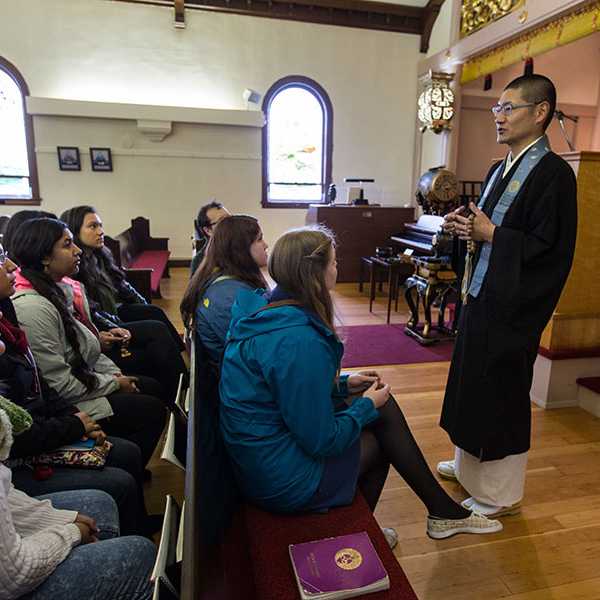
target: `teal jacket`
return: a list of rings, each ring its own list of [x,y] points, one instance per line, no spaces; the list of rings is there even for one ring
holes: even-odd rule
[[[268,302],[258,292],[240,291],[232,310],[232,319],[222,366],[220,385],[221,409],[220,413],[221,431],[239,484],[245,497],[268,510],[287,512],[302,510],[319,486],[326,458],[343,454],[359,437],[363,427],[379,416],[369,398],[357,398],[350,407],[339,408],[341,397],[347,395],[346,378],[342,377],[339,385],[334,385],[344,347],[318,317],[296,306],[284,306],[256,312]]]

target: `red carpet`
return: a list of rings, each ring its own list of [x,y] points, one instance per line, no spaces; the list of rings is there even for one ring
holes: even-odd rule
[[[406,364],[448,361],[452,358],[453,341],[441,341],[430,346],[422,346],[416,340],[404,334],[404,323],[395,325],[372,325],[350,326],[340,327],[340,333],[345,345],[345,350],[342,364],[342,368],[395,364]]]
[[[390,578],[390,590],[364,595],[365,600],[418,600],[400,565],[388,545],[377,523],[370,513],[363,497],[358,493],[352,505],[333,509],[327,514],[309,514],[290,516],[267,513],[248,505],[244,506],[246,523],[251,528],[247,550],[252,558],[252,566],[254,570],[255,596],[256,600],[295,600],[300,598],[288,551],[289,544],[305,542],[363,531],[367,532]],[[240,565],[231,564],[232,570],[239,570]],[[240,600],[250,598],[250,593],[243,596],[239,596]]]

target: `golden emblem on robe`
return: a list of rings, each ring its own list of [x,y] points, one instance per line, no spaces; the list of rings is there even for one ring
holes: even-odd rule
[[[508,191],[511,193],[517,193],[521,185],[521,182],[517,180],[512,180],[514,181],[511,181],[508,187]]]
[[[338,551],[335,555],[335,559],[336,565],[340,568],[344,570],[353,570],[359,567],[362,563],[362,555],[356,550],[352,548],[345,548]]]

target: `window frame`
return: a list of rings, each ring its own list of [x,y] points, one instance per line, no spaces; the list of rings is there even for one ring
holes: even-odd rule
[[[32,194],[32,198],[19,198],[4,196],[0,195],[0,205],[40,205],[41,201],[39,191],[39,185],[37,165],[35,150],[35,137],[32,116],[27,112],[26,99],[30,94],[28,86],[25,80],[18,69],[4,57],[0,56],[0,70],[8,75],[17,85],[21,93],[24,119],[29,176],[30,185]]]
[[[327,204],[327,191],[332,181],[333,129],[333,108],[329,96],[323,87],[311,78],[299,75],[291,75],[280,79],[273,84],[266,93],[262,105],[262,110],[265,117],[265,124],[262,129],[262,199],[261,204],[263,208],[309,208],[310,204]],[[292,87],[299,87],[311,93],[318,100],[323,112],[323,136],[322,140],[323,148],[322,157],[323,188],[320,201],[308,200],[301,202],[296,201],[284,202],[271,202],[268,197],[268,165],[269,109],[272,101],[280,92]]]

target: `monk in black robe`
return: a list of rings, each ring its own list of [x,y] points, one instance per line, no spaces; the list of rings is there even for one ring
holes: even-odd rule
[[[531,411],[529,395],[540,337],[556,306],[570,269],[575,247],[577,220],[575,175],[569,164],[550,150],[544,132],[554,116],[556,92],[551,81],[543,76],[532,75],[518,78],[509,84],[492,110],[497,130],[497,142],[508,144],[510,151],[505,160],[493,166],[484,183],[479,207],[471,202],[469,216],[459,210],[447,216],[444,228],[461,239],[475,241],[469,281],[463,282],[466,304],[462,310],[441,416],[441,424],[456,447],[455,460],[438,463],[438,473],[447,478],[456,478],[471,495],[462,505],[492,517],[517,513],[523,495],[527,455],[530,445]]]

